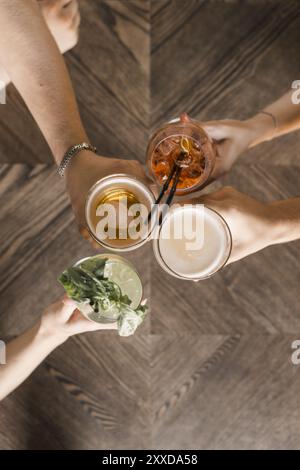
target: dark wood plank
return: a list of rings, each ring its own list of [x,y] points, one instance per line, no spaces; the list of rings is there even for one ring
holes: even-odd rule
[[[184,110],[189,112],[198,119],[243,118],[250,116],[284,92],[298,75],[298,51],[300,24],[298,2],[290,1],[259,2],[253,1],[235,2],[189,2],[173,0],[164,3],[164,8],[151,16],[152,31],[151,80],[152,102],[151,123],[152,127]],[[164,331],[198,331],[202,333],[226,334],[249,331],[288,332],[299,330],[298,310],[295,306],[299,303],[299,242],[284,246],[272,247],[226,268],[211,279],[197,284],[182,282],[163,273],[153,259],[152,266],[152,311],[156,321],[152,323],[152,331],[158,334]],[[246,153],[224,180],[216,183],[215,188],[228,183],[246,193],[264,201],[299,196],[299,131],[260,146]],[[179,12],[186,8],[194,8],[192,16],[184,21]],[[161,308],[162,297],[172,308]]]
[[[298,368],[291,363],[291,346],[294,336],[256,335],[231,336],[231,337],[189,335],[173,336],[159,335],[152,337],[152,354],[153,360],[151,401],[153,405],[153,436],[152,445],[154,449],[295,449],[299,447],[299,399],[298,392],[300,376]],[[161,343],[165,346],[162,352]]]
[[[90,448],[145,447],[149,430],[147,365],[149,361],[148,333],[150,326],[149,317],[133,338],[121,339],[113,332],[94,334],[71,339],[45,361],[26,383],[1,405],[0,412],[1,419],[0,448],[53,448],[57,449],[74,448]],[[3,165],[0,172],[0,185],[2,205],[1,218],[1,252],[0,275],[1,281],[0,304],[0,332],[3,339],[15,336],[36,321],[44,308],[62,295],[63,291],[56,279],[62,270],[79,259],[97,252],[79,236],[65,192],[63,183],[57,176],[54,166],[39,165],[34,168],[19,164],[14,166]],[[131,253],[128,257],[138,268],[143,280],[145,297],[149,298],[150,280],[149,246],[140,251]],[[12,408],[15,410],[13,424],[11,418]]]
[[[149,353],[147,348],[148,338],[143,336],[124,341],[113,335],[106,335],[100,334],[89,334],[84,337],[70,340],[46,360],[23,386],[4,401],[0,408],[1,426],[0,437],[1,449],[92,449],[139,448],[146,447],[149,438],[148,389],[146,373]]]
[[[191,0],[179,2],[175,0],[157,1],[151,2],[151,53],[153,54],[157,52],[158,48],[164,48],[165,43],[179,32],[197,13],[204,3],[204,0]],[[178,14],[175,14],[176,10]]]
[[[211,2],[195,1],[194,12],[179,28],[179,22],[185,17],[185,13],[194,4],[188,0],[171,0],[159,15],[153,14],[151,36],[154,47],[151,58],[152,109],[151,120],[152,127],[156,126],[162,121],[171,118],[184,110],[203,120],[229,117],[244,118],[267,104],[288,89],[299,73],[298,53],[300,14],[297,1],[289,0],[285,2],[279,1]],[[174,33],[165,37],[165,33],[169,28]]]
[[[176,279],[163,272],[153,259],[152,264],[152,314],[155,319],[152,323],[153,332],[157,333],[186,330],[192,332],[196,329],[200,332],[215,334],[246,333],[250,330],[272,332],[287,332],[300,331],[299,312],[297,306],[300,300],[298,287],[300,275],[299,262],[299,241],[288,244],[270,247],[262,251],[225,268],[211,279],[195,283]],[[268,165],[264,164],[248,165],[242,163],[237,165],[226,179],[227,184],[232,184],[242,191],[263,201],[267,201],[299,196],[300,165]],[[162,298],[165,304],[172,307],[162,308]]]
[[[151,244],[127,255],[141,274],[145,287],[145,295],[151,299],[151,315],[133,338],[121,339],[112,332],[100,332],[73,338],[52,354],[23,385],[0,405],[0,447],[4,449],[32,449],[201,448],[242,449],[299,448],[299,369],[291,364],[291,342],[300,336],[299,306],[299,242],[270,248],[226,268],[211,279],[197,284],[176,280],[163,272],[152,257]],[[93,0],[82,2],[81,42],[67,57],[84,121],[91,137],[103,154],[143,159],[149,130],[182,110],[190,111],[197,119],[246,118],[285,91],[299,74],[299,9],[296,0],[232,2],[192,0]],[[5,339],[18,334],[34,322],[44,307],[61,295],[62,291],[56,280],[60,272],[79,258],[95,253],[88,243],[79,237],[63,184],[57,177],[53,167],[45,165],[0,165],[1,208],[0,213],[0,336]],[[298,132],[250,150],[224,180],[216,183],[216,188],[227,183],[263,201],[299,196],[300,165]],[[0,162],[50,162],[49,150],[17,94],[10,87],[8,105],[0,108]]]
[[[148,126],[149,100],[148,80],[150,39],[147,29],[147,20],[143,18],[143,22],[130,21],[130,13],[125,17],[112,7],[119,2],[86,2],[84,14],[89,24],[82,28],[81,41],[78,47],[70,57],[72,67],[79,72],[72,75],[76,93],[81,104],[82,115],[90,135],[92,135],[101,152],[108,155],[119,155],[123,157],[133,157],[143,160],[146,146]],[[86,89],[95,89],[95,93],[86,93]],[[82,86],[84,74],[85,87]]]
[[[62,294],[62,290],[56,280],[61,271],[78,260],[97,252],[91,248],[90,244],[79,236],[72,211],[64,187],[64,183],[59,179],[53,166],[39,165],[32,168],[22,164],[4,166],[0,172],[2,179],[0,186],[2,197],[1,225],[4,229],[1,233],[1,267],[0,274],[1,284],[0,295],[2,307],[0,317],[1,327],[9,333],[16,334],[39,312],[33,313],[30,309],[36,309],[37,301],[39,310],[43,308]],[[145,297],[149,297],[150,279],[149,252],[150,246],[144,246],[139,250],[128,254],[127,258],[139,267],[144,285]],[[22,302],[26,297],[28,304],[28,311],[22,311]],[[10,307],[16,310],[14,314],[6,315]],[[31,293],[37,291],[37,298]]]
[[[151,0],[151,17],[153,20],[153,16],[157,14],[159,14],[167,7],[170,0]]]
[[[67,53],[65,57],[75,89],[82,118],[90,138],[101,154],[119,156],[126,158],[137,158],[143,162],[148,135],[149,107],[149,54],[150,46],[149,19],[150,5],[148,0],[105,0],[81,1],[80,6],[82,18],[79,43],[73,50]],[[21,162],[33,164],[41,162],[51,162],[52,158],[37,126],[14,88],[10,84],[7,95],[7,105],[0,105],[0,162]]]

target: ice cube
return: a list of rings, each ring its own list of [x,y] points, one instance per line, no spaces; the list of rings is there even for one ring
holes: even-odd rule
[[[165,139],[164,142],[163,140],[159,146],[159,147],[161,151],[164,155],[168,155],[173,151],[176,149],[177,145],[173,140],[169,138],[170,139]]]

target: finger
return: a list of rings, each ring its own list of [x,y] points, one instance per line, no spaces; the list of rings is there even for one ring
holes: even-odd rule
[[[78,10],[78,4],[76,0],[65,0],[62,5],[62,14],[65,16],[72,17],[72,18],[77,14]]]
[[[69,298],[65,299],[65,297],[62,302],[61,313],[62,317],[66,322],[73,314],[75,310],[76,312],[77,307],[76,303],[71,299]]]
[[[40,0],[41,4],[43,4],[43,3],[47,5],[47,7],[50,7],[56,10],[57,11],[62,9],[69,3],[73,1],[74,0]]]
[[[93,248],[98,249],[100,248],[99,244],[97,242],[91,235],[87,228],[84,226],[79,226],[79,232],[84,239],[90,242]]]
[[[218,140],[222,140],[226,138],[227,136],[226,127],[219,121],[210,121],[202,123],[201,124],[202,128],[204,129],[211,138],[218,141]]]
[[[214,203],[224,199],[224,193],[223,189],[221,189],[205,195],[200,196],[198,200],[199,202],[209,206],[209,204],[214,204]]]
[[[92,328],[90,331],[108,330],[116,330],[118,329],[118,325],[117,322],[111,323],[107,323],[99,324],[101,323],[92,322]]]
[[[73,0],[70,2],[65,3],[61,9],[59,14],[60,18],[64,21],[65,26],[71,30],[73,30],[75,26],[74,21],[78,21],[77,20],[76,18],[79,13],[79,10],[78,5],[76,1]]]
[[[212,173],[208,180],[204,183],[203,188],[217,181],[219,181],[220,182],[225,175],[226,175],[228,171],[224,164],[218,160],[216,160],[216,163]]]
[[[117,322],[104,324],[95,322],[86,318],[77,308],[73,314],[69,322],[69,326],[70,326],[74,334],[84,333],[89,331],[108,330],[112,330],[117,329]]]
[[[62,303],[65,305],[75,305],[73,300],[65,293],[63,297],[62,298]]]
[[[72,29],[77,30],[79,28],[81,20],[81,16],[79,12],[77,12],[77,13],[73,19]]]
[[[88,240],[92,237],[91,236],[88,230],[85,226],[79,226],[79,232],[84,239]]]
[[[91,236],[90,240],[91,244],[94,249],[99,250],[100,248],[100,246]]]
[[[57,300],[58,301],[52,303],[46,310],[57,311],[61,311],[61,310],[63,307],[64,306],[63,299],[61,299]]]
[[[59,315],[61,315],[63,320],[66,321],[68,320],[76,308],[76,304],[70,299],[65,295],[64,297],[50,305],[47,309],[48,310],[54,312]]]
[[[61,10],[63,3],[63,1],[61,0],[55,1],[57,0],[38,0],[38,4],[40,8],[43,15],[51,14],[53,15],[57,15],[57,12]]]
[[[62,7],[64,8],[68,8],[70,5],[71,4],[73,3],[73,0],[62,0]]]
[[[210,176],[206,182],[201,186],[201,190],[205,188],[214,182],[215,182],[216,178],[218,177],[216,176]]]
[[[187,113],[185,112],[184,112],[180,114],[180,121],[184,123],[186,123],[190,122],[190,119]]]
[[[232,191],[230,187],[224,187],[219,190],[212,193],[210,193],[199,198],[199,202],[203,204],[208,207],[213,209],[220,213],[223,217],[226,212],[226,208],[228,204],[228,198],[229,198]]]

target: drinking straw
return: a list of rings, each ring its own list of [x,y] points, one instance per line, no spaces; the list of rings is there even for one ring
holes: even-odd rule
[[[165,204],[169,207],[174,197],[179,180],[182,168],[179,163],[185,156],[189,154],[189,142],[186,137],[182,137],[181,142],[181,151],[178,157],[174,162],[171,171],[160,192],[159,195],[155,201],[154,205],[151,209],[145,222],[148,225],[154,213],[157,209],[160,202],[168,189],[174,176],[174,180],[167,198]],[[158,224],[160,225],[163,219],[163,215],[161,211]]]
[[[156,210],[158,205],[162,199],[169,186],[174,174],[176,170],[176,163],[174,162],[173,166],[170,173],[161,190],[159,194],[159,195],[155,201],[154,205],[148,215],[147,222],[148,223],[150,222],[153,214]]]
[[[173,183],[167,198],[165,204],[169,207],[174,197],[179,179],[182,168],[182,167],[176,165],[176,164],[173,166],[177,166],[176,168],[174,179]],[[161,225],[163,218],[163,210],[160,214],[158,225]]]

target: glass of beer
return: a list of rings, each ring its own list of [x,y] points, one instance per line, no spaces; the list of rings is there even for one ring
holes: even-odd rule
[[[162,186],[171,172],[173,166],[180,156],[182,149],[181,143],[183,137],[187,143],[189,147],[184,159],[179,163],[182,168],[176,191],[176,195],[184,195],[200,189],[209,179],[214,168],[216,157],[216,152],[213,142],[201,126],[199,122],[192,119],[184,112],[179,118],[162,125],[151,137],[147,149],[147,166],[152,176],[157,183]]]
[[[195,205],[190,204],[182,205],[177,205],[172,207],[164,218],[160,227],[158,227],[154,237],[153,244],[154,254],[159,264],[166,272],[175,277],[182,279],[197,281],[208,278],[220,270],[227,262],[231,253],[232,241],[230,230],[225,220],[215,211],[209,208],[199,204]]]
[[[91,235],[98,243],[104,247],[114,251],[129,251],[138,248],[148,240],[151,232],[150,223],[147,223],[147,216],[151,209],[155,201],[154,196],[150,189],[135,177],[124,174],[115,174],[103,178],[95,183],[90,190],[87,196],[85,210],[85,215],[87,227]]]

